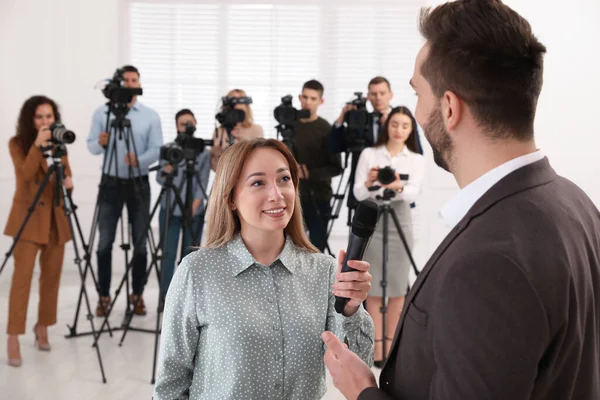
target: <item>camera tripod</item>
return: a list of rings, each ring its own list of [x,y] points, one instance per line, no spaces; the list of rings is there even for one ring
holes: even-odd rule
[[[391,205],[391,200],[396,194],[395,190],[385,189],[382,197],[378,195],[375,197],[383,202],[380,205],[380,212],[378,220],[383,220],[383,232],[382,253],[383,257],[382,262],[382,279],[380,283],[382,290],[382,305],[381,309],[382,319],[382,353],[384,356],[383,361],[385,361],[386,347],[387,338],[386,333],[387,324],[386,319],[388,298],[386,292],[387,285],[388,261],[388,240],[389,222],[388,218],[391,216],[397,232],[402,242],[415,273],[418,277],[419,272],[417,268],[404,233],[402,229],[396,213],[394,209]],[[371,190],[378,190],[380,186],[375,186],[368,189]]]
[[[51,178],[54,176],[56,206],[60,206],[60,197],[62,194],[63,202],[63,208],[68,221],[75,254],[75,263],[77,264],[80,277],[82,283],[78,307],[78,309],[83,298],[85,303],[91,328],[91,332],[96,338],[97,332],[94,325],[88,294],[84,283],[90,258],[88,248],[85,243],[82,232],[76,212],[77,207],[73,204],[70,193],[64,188],[64,175],[65,177],[64,165],[61,159],[66,153],[66,149],[63,144],[55,144],[51,156],[54,162],[49,167],[43,179],[25,218],[8,252],[0,270],[1,272],[12,253],[39,201],[43,193]],[[77,244],[77,238],[74,231],[72,217],[74,218],[83,248],[83,258],[87,263],[85,270],[81,266],[82,259]],[[103,383],[106,383],[106,379],[99,347],[95,341],[95,346],[102,377]]]
[[[106,127],[110,127],[109,142],[107,146],[102,168],[102,177],[99,187],[88,244],[89,250],[93,249],[95,237],[100,217],[100,211],[102,204],[101,199],[105,194],[105,190],[111,179],[117,179],[107,175],[112,171],[117,177],[118,165],[118,158],[125,155],[119,155],[117,149],[117,140],[124,140],[127,153],[134,153],[137,160],[137,152],[129,118],[125,118],[128,108],[113,107],[112,103],[107,103],[107,112]],[[92,334],[92,332],[77,333],[77,327],[82,295],[88,268],[91,272],[98,295],[100,295],[100,288],[98,282],[94,276],[89,252],[86,261],[86,274],[83,275],[82,288],[79,295],[79,299],[74,318],[73,325],[68,325],[69,333],[64,337],[71,338]],[[139,165],[137,167],[138,176],[134,178],[134,167],[129,165],[129,176],[134,186],[133,190],[138,200],[146,207],[147,203],[141,194],[143,182]],[[125,238],[125,231],[122,216],[120,216],[121,230],[121,243],[120,248],[125,252],[125,262],[128,266],[130,245]],[[126,315],[133,312],[129,294],[129,283],[126,288],[127,296]],[[123,189],[117,184],[117,199],[124,199]],[[154,245],[152,231],[146,230],[146,234],[150,239],[150,247]],[[109,125],[112,110],[118,110],[116,116]],[[112,328],[106,323],[110,337],[113,330],[119,330],[122,328]],[[104,328],[104,323],[95,340],[95,346]],[[111,306],[113,306],[120,293],[118,290]],[[130,223],[126,238],[130,238],[131,225]],[[105,308],[104,315],[108,314]],[[132,261],[136,258],[134,253]],[[147,330],[138,329],[142,332]],[[126,271],[125,276],[129,278]]]
[[[150,230],[151,222],[161,204],[163,197],[165,197],[165,222],[158,245],[151,253],[151,260],[144,277],[145,282],[154,268],[159,284],[159,297],[155,330],[143,330],[129,327],[134,313],[128,313],[122,327],[123,333],[118,346],[122,346],[126,335],[129,330],[141,331],[155,334],[153,366],[151,383],[155,384],[156,364],[158,349],[158,336],[161,331],[160,323],[166,292],[163,288],[165,281],[163,261],[168,238],[169,225],[173,209],[177,206],[187,215],[191,214],[191,203],[184,204],[179,188],[174,185],[173,180],[178,169],[175,165],[173,171],[166,175],[161,191],[154,205],[145,229]],[[187,184],[185,197],[190,198],[193,179],[196,175],[194,169],[195,160],[186,160],[186,178]],[[190,234],[194,239],[194,231],[191,226],[192,220],[188,218],[184,218],[183,234]],[[117,289],[118,294],[126,281],[129,271],[133,266],[133,260],[127,266],[126,272]],[[106,315],[100,331],[108,324],[108,319],[113,308],[116,297]],[[144,290],[142,287],[142,292],[133,305],[133,308],[137,307]],[[207,198],[205,189],[199,180],[203,194]],[[162,168],[158,166],[150,170],[158,170]],[[182,255],[184,248],[184,244],[182,240]],[[171,196],[175,196],[173,204]]]

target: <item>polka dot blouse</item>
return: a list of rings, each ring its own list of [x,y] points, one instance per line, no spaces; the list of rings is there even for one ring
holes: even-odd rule
[[[350,349],[371,366],[373,361],[373,322],[362,306],[353,316],[345,317],[337,313],[334,308],[335,298],[331,291],[337,268],[335,259],[328,255],[309,252],[296,246],[288,238],[280,255],[270,266],[261,265],[253,259],[239,235],[233,241],[218,249],[201,249],[188,255],[179,266],[169,288],[164,312],[158,374],[154,392],[154,400],[191,399],[288,399],[309,400],[322,398],[326,390],[324,356],[325,348],[320,335],[325,330],[333,331],[341,340],[347,338]]]

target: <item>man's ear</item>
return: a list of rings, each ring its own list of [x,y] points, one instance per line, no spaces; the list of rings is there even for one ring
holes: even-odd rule
[[[464,110],[463,106],[462,101],[454,92],[450,91],[446,91],[442,97],[441,102],[442,116],[445,122],[446,128],[448,130],[452,130],[456,128],[460,121],[462,114]]]

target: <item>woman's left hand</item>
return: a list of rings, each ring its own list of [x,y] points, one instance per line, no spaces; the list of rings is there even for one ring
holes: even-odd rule
[[[396,178],[392,183],[385,185],[381,185],[383,188],[392,190],[396,191],[400,191],[403,189],[404,185],[401,181],[398,173],[396,173]]]
[[[370,290],[372,277],[369,272],[370,264],[365,261],[354,260],[348,261],[348,266],[358,271],[342,272],[341,271],[346,252],[342,249],[338,256],[338,268],[336,276],[336,281],[333,286],[333,292],[335,296],[349,298],[344,310],[344,316],[351,316],[357,311],[362,303],[367,297]]]
[[[71,178],[72,177],[66,176],[63,181],[64,185],[67,190],[72,190],[73,188],[73,186]]]

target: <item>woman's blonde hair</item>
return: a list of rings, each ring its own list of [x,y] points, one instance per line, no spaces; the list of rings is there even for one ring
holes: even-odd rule
[[[287,147],[280,141],[273,139],[256,138],[250,140],[238,142],[226,149],[219,160],[208,206],[207,239],[203,247],[214,249],[223,246],[232,240],[240,231],[241,227],[238,215],[232,209],[235,189],[238,183],[245,162],[250,154],[255,150],[261,148],[271,148],[281,153],[287,161],[295,191],[295,200],[293,212],[290,220],[284,230],[286,236],[292,240],[297,246],[313,252],[319,251],[309,240],[304,229],[302,213],[298,189],[299,179],[298,175],[299,171],[297,162]]]
[[[250,105],[246,104],[244,104],[245,119],[241,123],[242,127],[248,128],[252,126],[254,121],[253,120],[253,115],[252,110]],[[247,95],[245,91],[241,89],[232,89],[227,93],[227,97],[229,97],[233,95],[233,94],[237,94],[241,97],[247,97]]]

